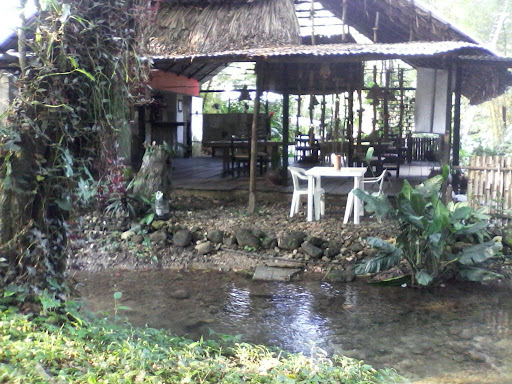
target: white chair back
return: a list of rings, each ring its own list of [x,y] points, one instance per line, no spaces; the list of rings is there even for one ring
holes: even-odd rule
[[[294,190],[299,190],[300,188],[300,181],[298,180],[307,180],[307,176],[305,174],[305,170],[301,168],[295,167],[287,167],[290,172],[292,177],[294,188]]]
[[[383,191],[383,186],[386,174],[387,174],[387,169],[384,169],[381,175],[377,177],[369,178],[365,178],[364,181],[365,184],[374,184],[378,183],[379,185],[379,189],[378,194],[381,195],[382,195]]]

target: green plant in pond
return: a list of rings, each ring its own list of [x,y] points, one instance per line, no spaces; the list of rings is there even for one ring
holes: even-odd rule
[[[367,210],[381,217],[387,217],[398,222],[400,230],[395,244],[376,238],[367,239],[368,243],[379,251],[375,257],[365,260],[356,267],[356,274],[376,273],[387,270],[397,265],[403,260],[407,263],[410,273],[411,283],[427,286],[455,275],[461,279],[473,281],[484,281],[502,276],[485,269],[486,263],[499,254],[502,246],[500,242],[491,239],[487,230],[488,224],[486,215],[474,210],[465,203],[461,203],[444,205],[439,196],[442,184],[446,180],[449,170],[446,166],[442,175],[435,176],[414,188],[406,181],[396,198],[397,208],[393,208],[386,196],[376,197],[358,189],[354,193],[366,203]]]

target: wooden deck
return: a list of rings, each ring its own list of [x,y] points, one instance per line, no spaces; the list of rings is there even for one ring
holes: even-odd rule
[[[239,177],[226,176],[222,178],[222,159],[209,157],[197,157],[193,158],[181,158],[173,159],[173,188],[183,193],[196,191],[197,192],[203,191],[222,192],[248,191],[249,182],[248,174],[243,174]],[[414,185],[426,179],[435,163],[415,162],[411,164],[405,164],[400,167],[400,178],[396,178],[393,171],[389,182],[385,182],[385,193],[389,195],[395,195],[400,189],[405,178]],[[326,195],[347,195],[353,187],[352,179],[331,178],[333,179],[322,179],[322,186],[326,191]],[[256,178],[257,191],[270,193],[291,194],[294,189],[290,179],[288,187],[272,185],[264,176]],[[302,164],[292,164],[299,167],[310,168]]]

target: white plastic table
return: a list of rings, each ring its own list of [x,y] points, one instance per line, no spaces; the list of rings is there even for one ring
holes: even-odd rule
[[[307,219],[308,221],[319,220],[319,212],[318,207],[314,209],[318,211],[316,215],[313,215],[313,208],[314,192],[315,188],[321,188],[321,177],[347,177],[354,178],[354,189],[358,188],[364,190],[364,175],[367,171],[367,167],[344,167],[336,171],[334,167],[322,167],[318,166],[305,171],[308,178],[308,204]],[[359,220],[363,213],[360,201],[355,195],[354,198],[354,223],[359,225]]]

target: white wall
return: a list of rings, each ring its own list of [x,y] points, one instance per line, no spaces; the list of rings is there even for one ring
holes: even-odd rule
[[[200,97],[192,97],[191,114],[191,120],[192,142],[192,156],[202,156],[203,124],[203,99]]]

